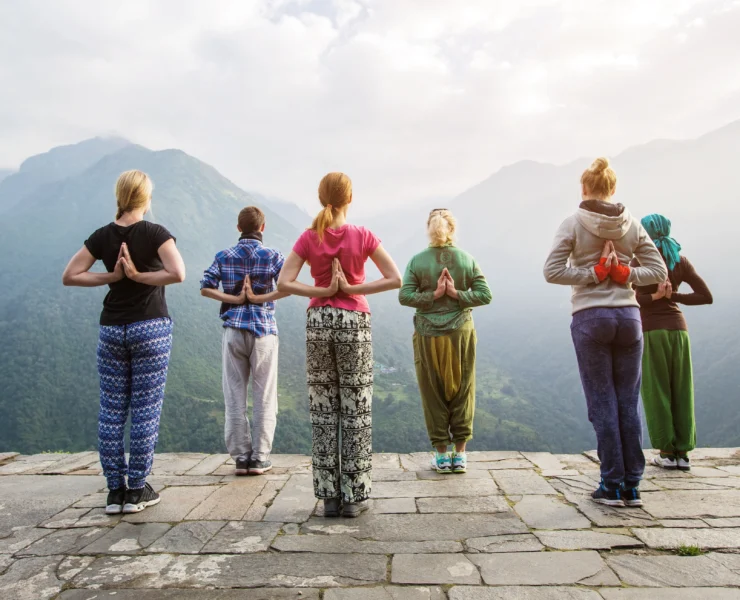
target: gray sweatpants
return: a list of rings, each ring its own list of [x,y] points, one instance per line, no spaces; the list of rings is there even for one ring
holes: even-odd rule
[[[246,330],[225,327],[223,333],[223,369],[222,376],[225,405],[225,441],[227,449],[232,458],[263,461],[270,456],[276,424],[277,406],[278,337],[274,334],[258,338]],[[252,380],[253,412],[253,422],[251,428],[247,413],[247,392],[250,376]]]

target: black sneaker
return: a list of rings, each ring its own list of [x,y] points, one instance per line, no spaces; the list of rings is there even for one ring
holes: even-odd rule
[[[236,460],[236,464],[235,475],[238,476],[245,476],[249,474],[249,460],[241,458]]]
[[[609,490],[602,481],[598,489],[593,492],[592,498],[595,502],[609,506],[624,506],[621,496],[619,489]]]
[[[643,506],[643,502],[641,498],[640,492],[638,487],[633,487],[629,488],[625,488],[622,492],[622,498],[623,502],[626,507],[639,507]]]
[[[154,491],[149,483],[146,483],[144,488],[133,490],[130,489],[126,491],[125,502],[123,509],[124,514],[138,513],[150,506],[157,505],[160,501],[160,495]]]
[[[113,515],[122,513],[126,491],[125,487],[120,489],[112,490],[108,493],[105,511],[106,514]]]
[[[329,518],[334,518],[339,517],[340,513],[341,504],[339,498],[328,498],[324,500],[324,517]]]
[[[366,501],[361,501],[363,502],[349,503],[344,505],[342,515],[347,518],[354,518],[359,517],[361,513],[369,509],[369,503]]]
[[[268,460],[262,461],[254,460],[250,460],[249,463],[249,475],[260,475],[272,469],[272,463]]]

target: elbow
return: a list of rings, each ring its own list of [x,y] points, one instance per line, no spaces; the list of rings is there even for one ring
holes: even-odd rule
[[[288,286],[287,282],[279,280],[278,280],[277,284],[277,288],[278,292],[288,294],[290,294],[289,286]]]
[[[205,289],[204,287],[200,289],[200,295],[203,297],[207,297],[206,287]]]
[[[62,282],[63,286],[72,286],[73,284],[73,278],[72,274],[65,270],[62,276]]]
[[[712,305],[713,303],[713,297],[711,293],[707,293],[706,298],[706,304],[708,305]]]
[[[391,278],[390,279],[390,285],[392,286],[391,289],[400,289],[402,286],[402,279],[400,275],[398,275]]]
[[[173,279],[175,283],[180,283],[184,282],[186,278],[186,274],[184,269],[182,270],[178,270],[173,273]]]

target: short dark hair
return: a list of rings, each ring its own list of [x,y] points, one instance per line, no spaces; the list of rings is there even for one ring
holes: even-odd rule
[[[248,206],[241,210],[238,217],[238,224],[242,233],[253,233],[259,231],[265,223],[265,216],[262,210],[255,206]]]

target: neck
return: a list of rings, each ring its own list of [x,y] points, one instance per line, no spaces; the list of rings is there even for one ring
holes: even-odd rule
[[[120,225],[126,226],[134,224],[143,220],[144,216],[144,211],[131,211],[125,213],[119,218],[115,222]]]
[[[343,226],[347,221],[346,214],[347,216],[347,207],[342,207],[334,212],[333,219],[331,226],[331,228],[338,228]]]

